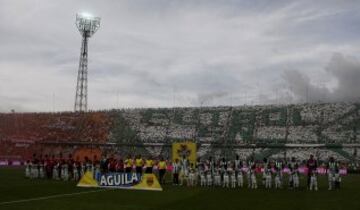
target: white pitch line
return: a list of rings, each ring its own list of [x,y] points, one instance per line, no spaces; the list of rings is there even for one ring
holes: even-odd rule
[[[17,200],[11,201],[1,202],[0,205],[5,205],[9,204],[20,203],[34,201],[45,200],[55,198],[70,196],[75,195],[85,194],[97,192],[106,191],[110,189],[101,189],[99,190],[86,191],[74,193],[60,194],[48,196],[32,198],[28,199]]]

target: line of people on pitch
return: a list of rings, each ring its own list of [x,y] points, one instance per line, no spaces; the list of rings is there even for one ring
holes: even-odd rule
[[[63,181],[72,180],[79,180],[83,176],[86,171],[99,172],[100,167],[100,162],[95,154],[92,161],[87,157],[85,157],[84,161],[80,161],[79,158],[74,159],[70,153],[66,159],[61,153],[58,157],[46,155],[42,156],[42,155],[33,154],[32,159],[25,162],[25,177],[33,179],[44,179],[65,180]]]
[[[239,161],[238,155],[234,161],[226,161],[224,157],[222,160],[214,162],[211,157],[205,162],[198,160],[195,166],[183,158],[181,160],[176,159],[172,166],[173,180],[173,185],[202,186],[217,186],[231,188],[244,187],[244,181],[246,179],[247,187],[251,189],[257,189],[258,187],[256,164],[251,158],[248,162]],[[283,171],[285,163],[281,161],[271,162],[266,159],[263,160],[262,184],[266,189],[270,189],[274,187],[276,189],[283,188],[285,178]],[[339,171],[339,165],[332,156],[327,163],[327,170],[329,190],[340,188],[341,178]],[[286,164],[289,171],[287,178],[288,187],[291,189],[296,189],[300,187],[300,175],[299,166],[295,158],[292,158],[290,162]],[[318,190],[318,184],[317,163],[312,154],[306,164],[308,169],[307,176],[308,181],[307,186],[309,190]]]
[[[164,184],[165,182],[164,176],[168,167],[168,162],[161,157],[159,159],[155,160],[151,158],[143,159],[140,154],[134,157],[129,155],[124,161],[122,158],[114,158],[114,155],[109,156],[103,155],[100,161],[95,154],[92,161],[88,157],[84,157],[84,161],[80,161],[78,157],[74,160],[71,154],[65,159],[61,153],[57,159],[54,155],[50,157],[47,155],[44,156],[40,155],[39,157],[34,153],[32,159],[25,162],[25,177],[34,179],[39,178],[43,178],[68,181],[66,180],[75,180],[77,181],[88,171],[92,172],[94,179],[98,173],[129,173],[133,172],[141,174],[144,173],[153,173],[155,170],[158,174],[159,182]]]
[[[63,158],[61,153],[57,159],[54,155],[51,158],[47,155],[43,156],[34,154],[32,160],[26,162],[25,172],[25,176],[29,178],[45,178],[59,180],[78,180],[83,176],[86,171],[91,171],[96,178],[95,174],[102,173],[124,172],[149,173],[157,172],[160,184],[165,184],[165,175],[168,170],[172,172],[173,178],[173,184],[193,186],[197,185],[204,186],[243,187],[245,179],[249,188],[256,189],[258,186],[256,173],[257,173],[255,160],[251,159],[248,162],[240,160],[238,155],[234,161],[227,161],[225,158],[215,161],[211,158],[204,160],[198,159],[194,166],[185,156],[180,159],[177,159],[173,162],[164,160],[161,156],[157,161],[150,157],[143,159],[140,154],[134,157],[130,155],[124,160],[121,158],[114,158],[114,156],[102,156],[100,161],[95,154],[92,161],[87,157],[81,162],[78,157],[74,160],[71,154],[67,158]],[[289,188],[298,188],[300,184],[298,163],[293,157],[287,165],[282,161],[268,162],[265,158],[263,161],[262,184],[267,188],[282,188],[284,179],[283,173],[283,169],[285,165],[289,168],[290,172],[288,178]],[[327,163],[329,186],[329,190],[340,188],[341,177],[339,173],[339,165],[332,156]],[[312,155],[306,164],[308,169],[307,178],[308,189],[313,190],[318,190],[317,177],[317,162]]]
[[[230,188],[245,187],[245,179],[248,188],[253,189],[258,189],[258,184],[256,172],[256,165],[254,161],[250,160],[244,163],[237,158],[233,161],[226,161],[225,158],[219,161],[213,162],[211,157],[208,161],[202,162],[197,162],[196,167],[192,163],[187,169],[185,161],[176,159],[173,165],[173,184],[175,185],[198,186],[207,187],[214,186]],[[263,183],[267,188],[271,188],[272,176],[275,171],[275,188],[282,188],[282,178],[283,180],[282,168],[274,167],[273,169],[269,163],[264,171],[264,176],[268,177]],[[293,177],[294,176],[299,173],[294,171]],[[298,187],[295,181],[294,187]]]

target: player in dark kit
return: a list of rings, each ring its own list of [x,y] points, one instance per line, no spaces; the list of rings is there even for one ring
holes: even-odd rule
[[[78,181],[81,177],[81,165],[80,158],[77,156],[74,162],[73,167],[73,173],[74,177],[73,177],[75,181]]]
[[[119,158],[116,163],[116,171],[122,173],[124,172],[124,163],[123,159]]]
[[[100,161],[100,169],[101,173],[107,173],[108,171],[109,158],[108,160],[105,155],[102,155],[102,157]]]
[[[310,159],[307,162],[308,173],[307,174],[307,183],[308,188],[310,187],[311,175],[314,174],[312,173],[316,171],[317,165],[317,161],[315,160],[313,155],[310,155]]]
[[[68,166],[69,176],[71,180],[74,176],[74,169],[73,171],[74,166],[74,162],[75,162],[72,156],[72,154],[69,154],[68,157],[68,161],[67,159],[66,163]]]
[[[45,161],[44,159],[45,163],[43,164],[45,164],[45,168],[46,176],[48,179],[52,178],[53,162],[51,158],[50,160],[50,158],[46,153],[45,157]]]
[[[62,170],[61,170],[63,165],[65,164],[65,161],[61,152],[59,155],[59,160],[58,161],[59,165],[58,170],[58,178],[60,178],[61,180],[62,174]]]
[[[117,162],[115,158],[111,157],[110,157],[108,161],[109,163],[108,164],[109,172],[116,172],[116,166]]]

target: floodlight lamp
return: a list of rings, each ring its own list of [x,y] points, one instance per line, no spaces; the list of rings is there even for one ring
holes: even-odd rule
[[[81,13],[76,15],[76,25],[81,35],[86,37],[90,37],[97,31],[100,26],[100,17],[95,17],[88,13]]]
[[[78,15],[86,19],[92,19],[94,16],[92,14],[85,12],[81,13]]]

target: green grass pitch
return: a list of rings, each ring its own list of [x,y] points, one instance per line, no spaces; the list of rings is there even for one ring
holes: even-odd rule
[[[183,210],[187,209],[196,210],[228,210],[232,209],[271,210],[313,210],[317,209],[332,210],[356,210],[360,209],[360,175],[350,175],[343,178],[342,189],[338,191],[327,191],[326,177],[322,176],[319,179],[319,191],[315,192],[306,191],[304,177],[301,178],[301,190],[295,191],[286,189],[280,190],[266,190],[261,187],[256,190],[243,189],[201,188],[200,187],[192,188],[168,185],[163,186],[164,191],[160,192],[148,191],[122,190],[103,190],[99,188],[81,188],[77,187],[75,182],[68,182],[48,180],[30,180],[24,178],[23,169],[15,168],[0,168],[0,210],[15,209],[24,209],[29,210],[33,209],[44,210],[65,210],[69,209],[84,210],[116,209],[127,210],[147,210],[151,209],[176,210]],[[93,191],[98,190],[98,192],[82,193],[88,191]]]

